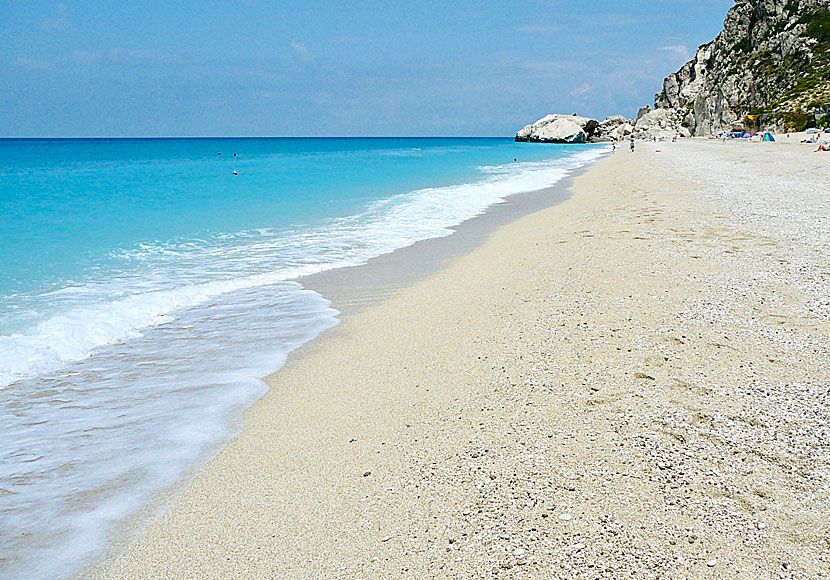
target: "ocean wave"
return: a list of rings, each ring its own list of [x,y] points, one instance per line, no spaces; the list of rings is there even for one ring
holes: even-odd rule
[[[70,362],[85,359],[98,347],[140,337],[143,329],[172,322],[177,312],[207,303],[217,297],[248,288],[272,284],[329,269],[362,264],[372,258],[412,244],[420,240],[450,235],[452,228],[516,194],[550,187],[569,173],[604,154],[606,148],[593,148],[550,161],[505,164],[478,168],[484,177],[474,182],[412,191],[377,201],[358,214],[329,220],[305,231],[265,228],[218,234],[210,238],[179,240],[155,244],[146,243],[112,254],[125,269],[115,269],[112,277],[73,284],[32,300],[50,303],[49,317],[15,333],[0,336],[0,386],[56,370]],[[144,270],[128,269],[133,262],[146,266]]]

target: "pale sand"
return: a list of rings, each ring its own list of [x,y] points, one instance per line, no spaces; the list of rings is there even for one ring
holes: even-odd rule
[[[452,260],[444,269],[346,317],[341,325],[313,343],[269,380],[272,389],[245,414],[245,428],[181,493],[171,510],[151,524],[135,543],[89,573],[94,578],[618,578],[816,578],[830,574],[830,292],[829,154],[814,154],[804,146],[691,142],[640,146],[635,154],[620,150],[575,179],[573,198],[500,228],[479,247]]]

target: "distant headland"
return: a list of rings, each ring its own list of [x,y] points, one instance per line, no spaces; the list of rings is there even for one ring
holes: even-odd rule
[[[799,131],[812,127],[830,125],[830,0],[738,0],[726,15],[723,31],[713,40],[699,47],[693,59],[664,79],[662,90],[655,95],[654,107],[647,106],[638,110],[637,119],[616,115],[601,121],[575,115],[551,114],[525,127],[516,134],[516,141],[571,143],[611,141],[630,138],[643,139],[716,135],[723,131],[746,130]]]

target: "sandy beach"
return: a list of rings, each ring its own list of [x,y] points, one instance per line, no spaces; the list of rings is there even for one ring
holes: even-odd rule
[[[244,414],[244,429],[179,493],[171,507],[122,550],[85,572],[86,578],[806,578],[830,577],[830,166],[830,154],[787,143],[639,143],[635,154],[621,148],[573,179],[568,200],[501,225],[490,235],[415,279],[385,287],[369,301],[342,294],[342,323],[293,354],[284,368],[269,378],[270,391]],[[308,284],[326,294],[328,281]]]

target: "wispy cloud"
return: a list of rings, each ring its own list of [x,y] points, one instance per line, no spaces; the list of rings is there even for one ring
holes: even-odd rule
[[[300,54],[304,55],[308,54],[308,49],[303,43],[293,40],[290,43],[291,48]]]
[[[591,92],[592,88],[590,84],[586,83],[582,83],[582,84],[576,87],[569,92],[569,96],[579,98],[584,96]]]
[[[565,30],[565,27],[560,25],[541,25],[536,24],[530,25],[519,26],[515,28],[516,32],[531,34],[550,34],[559,33]]]
[[[63,64],[72,64],[84,67],[95,66],[101,63],[107,56],[104,52],[100,51],[74,50],[67,54],[63,59]]]
[[[660,50],[664,51],[683,60],[689,60],[691,57],[691,52],[685,45],[679,44],[677,45],[673,45],[661,47]]]
[[[143,65],[163,63],[180,63],[184,61],[179,55],[153,50],[144,50],[113,48],[108,50],[100,51],[76,50],[65,53],[50,60],[43,60],[24,57],[15,60],[15,66],[22,69],[37,71],[51,70],[60,68],[75,69],[80,69],[109,64],[130,65]]]
[[[544,74],[555,74],[570,70],[574,67],[574,63],[568,61],[538,60],[534,60],[530,61],[525,61],[518,63],[518,67],[529,72]]]
[[[55,62],[26,58],[18,58],[14,63],[16,67],[23,69],[34,71],[41,71],[53,69],[55,65]]]
[[[109,61],[124,63],[182,63],[184,60],[182,56],[175,53],[162,51],[154,49],[135,49],[113,48],[103,53],[103,58]]]
[[[313,56],[310,52],[305,44],[295,40],[290,41],[290,46],[304,61],[309,62],[313,60]]]

